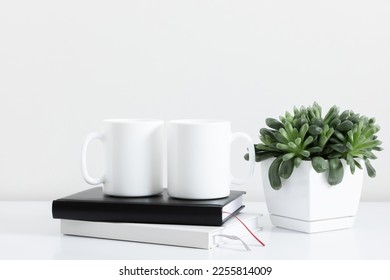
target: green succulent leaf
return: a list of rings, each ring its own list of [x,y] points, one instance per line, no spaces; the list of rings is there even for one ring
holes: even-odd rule
[[[332,151],[334,152],[332,152],[328,155],[328,159],[341,158],[342,158],[342,154],[338,152]]]
[[[274,190],[278,190],[280,189],[282,185],[280,175],[279,177],[279,172],[280,166],[283,161],[282,157],[278,157],[272,162],[269,168],[268,173],[269,181],[271,186]]]
[[[307,150],[311,153],[309,154],[321,153],[323,150],[321,147],[315,146],[310,148]]]
[[[274,134],[272,130],[265,128],[261,128],[260,130],[260,134],[264,136],[268,136],[272,138],[274,138]]]
[[[344,169],[341,160],[338,158],[333,158],[329,160],[329,166],[328,183],[333,186],[338,184],[342,181],[344,174]]]
[[[281,143],[287,144],[289,142],[288,137],[287,137],[280,132],[278,131],[277,130],[274,134],[274,136],[278,142],[279,141]]]
[[[311,120],[311,124],[319,127],[323,127],[324,124],[323,123],[318,117],[313,117]]]
[[[289,142],[288,145],[292,150],[297,150],[298,149],[298,145],[293,142]]]
[[[356,160],[354,160],[355,166],[359,168],[359,169],[363,169],[363,168],[360,163]]]
[[[316,172],[321,173],[322,173],[328,170],[329,169],[329,165],[328,161],[321,157],[313,157],[312,160],[312,165]]]
[[[288,145],[280,143],[277,143],[276,145],[277,149],[287,152],[290,152],[291,150],[291,149]]]
[[[285,128],[284,127],[283,123],[273,118],[267,118],[266,121],[266,125],[273,129],[278,130],[281,128]]]
[[[366,169],[369,176],[370,177],[372,178],[376,176],[376,171],[371,164],[371,162],[367,159],[366,158],[365,163]]]
[[[306,158],[310,157],[310,152],[306,150],[302,150],[300,153],[300,155],[301,155]]]
[[[331,145],[332,149],[340,153],[344,153],[348,151],[348,149],[345,145],[341,144],[333,144],[335,145]]]
[[[347,120],[344,121],[336,127],[336,130],[341,131],[346,131],[350,130],[353,126],[353,123],[351,121]]]
[[[338,114],[339,110],[336,106],[333,106],[328,112],[325,116],[324,118],[324,122],[325,124],[329,124]]]
[[[353,130],[351,130],[347,132],[347,134],[349,141],[353,142],[354,141],[354,137]]]
[[[293,117],[287,110],[285,113],[285,119],[290,122],[292,122],[293,121]]]
[[[336,130],[335,132],[334,130],[334,135],[336,136],[339,141],[344,142],[345,142],[346,138],[345,137],[340,131]]]
[[[370,159],[377,159],[377,158],[372,152],[368,151],[361,151],[361,155],[362,155],[367,158]]]
[[[290,160],[284,161],[281,163],[279,171],[279,176],[284,179],[288,179],[291,175],[293,173],[294,167],[294,160],[292,157]]]
[[[312,125],[310,126],[308,131],[310,135],[315,136],[320,135],[322,133],[323,129],[320,127],[316,125]]]
[[[355,124],[359,122],[360,117],[359,114],[354,114],[351,110],[351,114],[349,118],[348,119]]]
[[[283,156],[283,161],[288,161],[296,156],[296,154],[294,153],[288,153],[284,155]]]
[[[347,154],[347,163],[350,167],[350,170],[353,175],[355,172],[356,164],[355,166],[355,161],[351,155],[352,154]]]
[[[308,137],[307,137],[303,144],[303,147],[306,147],[311,144],[314,140],[315,139],[311,136],[310,136]]]
[[[334,131],[334,128],[329,128],[329,129],[326,134],[326,137],[329,138],[333,135]]]
[[[350,111],[348,110],[343,111],[340,115],[339,118],[342,122],[348,118],[350,114]]]
[[[321,106],[316,102],[314,102],[313,105],[313,109],[316,114],[317,119],[318,118],[321,118],[322,110]]]
[[[294,133],[294,129],[291,123],[290,122],[286,122],[288,123],[285,123],[285,129],[288,135],[292,136]]]
[[[260,144],[255,144],[254,146],[256,151],[273,151],[274,149],[275,148],[271,147],[268,145],[263,144],[259,143]]]
[[[335,128],[339,126],[341,122],[339,118],[335,118],[330,122],[329,126]]]
[[[300,113],[299,109],[295,106],[293,108],[294,115],[299,115]]]
[[[304,139],[309,128],[309,126],[306,122],[306,124],[303,124],[300,129],[299,134],[299,138]]]
[[[302,158],[300,157],[295,157],[294,160],[294,165],[297,169],[299,167],[302,161]]]

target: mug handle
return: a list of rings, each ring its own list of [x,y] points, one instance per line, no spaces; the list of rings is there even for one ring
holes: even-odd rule
[[[85,140],[82,148],[81,161],[81,166],[82,174],[86,182],[92,185],[97,185],[103,183],[104,183],[104,175],[101,176],[97,178],[94,178],[89,175],[87,168],[86,155],[87,157],[87,149],[90,142],[95,139],[102,141],[104,141],[104,135],[100,133],[96,132],[91,132],[93,133],[88,134]]]
[[[232,175],[231,176],[231,183],[237,185],[241,185],[247,182],[249,178],[253,175],[254,171],[255,163],[255,152],[253,143],[250,137],[250,136],[245,133],[241,132],[235,132],[237,133],[232,133],[231,143],[240,138],[241,138],[245,139],[248,143],[249,161],[249,171],[247,176],[242,178],[237,178]]]

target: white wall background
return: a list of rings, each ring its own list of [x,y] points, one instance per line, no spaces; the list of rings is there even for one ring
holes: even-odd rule
[[[387,160],[390,156],[390,110],[387,102],[390,88],[390,3],[384,0],[351,1],[341,0],[316,1],[186,0],[85,1],[13,0],[0,3],[0,200],[49,200],[88,188],[81,178],[79,156],[82,143],[87,132],[100,129],[102,119],[114,117],[146,117],[166,119],[191,118],[217,118],[230,120],[234,131],[246,131],[257,141],[258,129],[264,126],[264,119],[270,116],[277,117],[296,105],[310,105],[315,99],[327,109],[334,104],[371,116],[375,116],[382,129],[380,136],[385,149],[374,163],[378,176],[374,179],[365,178],[363,200],[390,201],[390,191]],[[263,193],[258,165],[256,173],[246,188],[248,200],[263,200]],[[90,149],[90,165],[94,175],[102,170],[100,145],[96,142]],[[244,174],[246,165],[241,159],[245,149],[238,143],[234,149],[235,174]]]

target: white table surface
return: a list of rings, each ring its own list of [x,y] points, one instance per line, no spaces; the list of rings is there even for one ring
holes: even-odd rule
[[[6,260],[25,259],[38,259],[42,260],[57,259],[111,259],[115,260],[122,259],[196,259],[200,260],[205,259],[319,259],[390,259],[390,203],[372,203],[364,202],[360,204],[354,228],[329,232],[312,234],[306,234],[274,227],[270,224],[265,203],[261,202],[246,203],[245,211],[265,214],[261,219],[264,229],[256,235],[267,245],[263,248],[248,236],[247,240],[252,250],[247,252],[239,243],[234,241],[220,247],[208,250],[110,240],[83,237],[67,236],[60,234],[60,222],[51,218],[51,202],[8,202],[0,201],[0,259]]]

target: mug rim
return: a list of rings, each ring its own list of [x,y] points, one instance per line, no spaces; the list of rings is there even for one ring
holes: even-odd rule
[[[226,124],[230,124],[230,122],[226,120],[212,119],[176,119],[178,120],[174,120],[168,121],[168,123],[180,125],[203,125],[207,124],[211,125]]]
[[[158,119],[139,118],[131,118],[133,119],[127,118],[114,118],[110,119],[105,119],[102,121],[106,123],[121,124],[125,124],[144,123],[153,123],[158,122],[162,123],[165,121]]]

